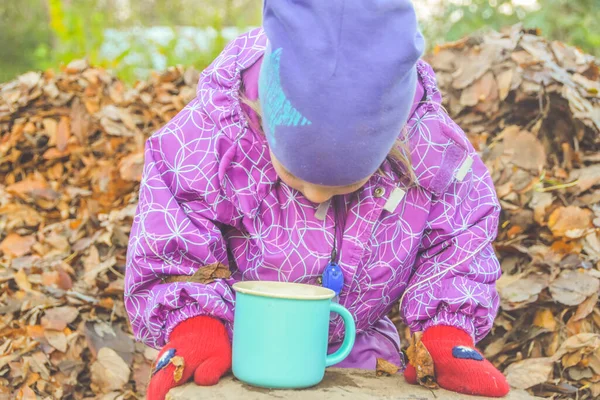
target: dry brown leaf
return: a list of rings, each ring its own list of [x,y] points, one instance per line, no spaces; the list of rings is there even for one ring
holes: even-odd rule
[[[566,305],[571,306],[579,305],[588,297],[597,293],[600,288],[600,280],[583,271],[575,270],[563,270],[557,279],[552,282],[549,287],[550,291],[554,300]]]
[[[588,364],[589,366],[595,374],[600,375],[600,348],[588,357]]]
[[[501,353],[504,349],[506,345],[506,341],[507,341],[506,337],[502,337],[495,340],[485,347],[484,354],[485,357],[489,359],[494,357]]]
[[[113,391],[121,391],[129,379],[131,372],[128,366],[118,354],[110,348],[104,347],[98,353],[97,360],[91,365],[91,378],[96,392],[107,393]]]
[[[141,180],[143,167],[144,163],[144,156],[143,152],[139,152],[123,158],[120,163],[119,168],[120,174],[123,179],[127,181],[135,181],[139,182]]]
[[[557,323],[551,310],[546,308],[537,311],[535,315],[534,321],[534,325],[548,330],[552,332],[557,331]]]
[[[504,153],[509,155],[511,162],[518,167],[535,172],[541,171],[546,163],[546,153],[542,144],[535,135],[518,127],[510,126],[501,133],[504,139],[503,143]]]
[[[192,276],[168,276],[163,279],[164,282],[190,282],[206,284],[213,282],[217,279],[226,279],[231,276],[231,272],[227,266],[221,263],[216,263],[199,268]]]
[[[566,368],[572,367],[580,363],[584,357],[585,354],[583,350],[582,350],[577,351],[572,353],[569,353],[563,356],[561,362],[563,367]]]
[[[185,366],[185,362],[183,357],[179,356],[174,356],[169,362],[175,366],[174,375],[174,380],[177,384],[182,378]]]
[[[27,292],[32,290],[32,287],[25,272],[25,270],[21,269],[14,275],[14,279],[17,284],[21,290],[23,290]]]
[[[576,353],[580,351],[591,352],[595,351],[600,348],[600,334],[592,333],[582,333],[570,337],[564,341],[561,345],[559,349],[553,357],[555,361],[560,359],[564,356],[569,353]]]
[[[501,298],[503,308],[509,310],[521,308],[530,303],[537,300],[539,294],[548,286],[550,278],[547,274],[530,273],[530,274],[523,273],[515,275],[504,275],[496,282],[496,286]]]
[[[554,363],[552,358],[532,358],[517,362],[512,364],[506,369],[505,374],[508,382],[513,388],[522,389],[527,389],[547,381],[554,367]]]
[[[57,128],[56,135],[56,146],[59,151],[62,152],[66,149],[71,133],[70,122],[70,118],[63,116],[61,118]]]
[[[470,86],[463,90],[460,98],[460,102],[462,105],[471,107],[490,100],[494,100],[497,95],[497,88],[495,79],[492,73],[490,72],[484,74],[482,78],[477,80]]]
[[[44,118],[42,122],[43,124],[46,135],[49,137],[49,144],[53,146],[56,142],[56,135],[58,127],[58,123],[55,119],[51,118]]]
[[[35,244],[36,240],[33,235],[27,236],[21,236],[15,233],[9,233],[4,240],[0,244],[0,250],[6,255],[13,257],[21,257],[26,255],[30,253],[32,246]]]
[[[81,72],[88,68],[89,66],[88,62],[84,59],[77,59],[79,60],[74,60],[69,63],[66,67],[65,72],[69,74],[73,74]]]
[[[589,368],[584,368],[572,367],[566,370],[570,378],[577,381],[581,380],[586,379],[592,378],[594,375],[593,371]]]
[[[581,237],[590,226],[591,228],[592,214],[590,210],[573,206],[557,208],[550,216],[548,220],[548,226],[551,230],[554,236],[559,237],[566,236],[572,238]]]
[[[136,364],[133,369],[133,375],[132,377],[135,382],[137,391],[143,397],[146,393],[147,387],[149,383],[152,371],[151,367],[151,363],[147,362],[137,363]]]
[[[22,204],[10,203],[0,207],[0,215],[5,215],[7,218],[7,224],[5,228],[7,230],[11,230],[15,228],[19,228],[25,226],[36,226],[40,224],[44,221],[41,215],[33,208]]]
[[[594,310],[598,303],[599,295],[598,293],[594,293],[579,305],[576,312],[571,319],[573,321],[578,321],[583,319],[589,316]]]
[[[44,316],[41,321],[42,325],[47,329],[61,331],[66,328],[68,324],[72,323],[79,316],[79,312],[76,307],[66,306],[64,307],[59,307],[46,310]]]
[[[68,290],[73,287],[73,283],[71,277],[62,268],[58,268],[56,271],[48,272],[44,272],[42,275],[42,284],[46,286],[55,286],[63,290]]]
[[[64,332],[49,329],[45,329],[44,336],[50,345],[60,352],[65,353],[67,350],[68,343],[67,342],[67,338]]]
[[[15,400],[37,400],[38,398],[34,391],[28,386],[23,386],[19,391],[17,395],[17,399]]]
[[[410,345],[407,350],[407,356],[411,365],[415,368],[419,384],[430,389],[436,389],[439,387],[435,379],[434,365],[433,360],[429,352],[421,340],[422,333],[418,332],[411,337]]]
[[[90,132],[91,124],[90,118],[87,114],[85,108],[81,103],[81,102],[78,98],[73,101],[70,117],[71,119],[71,129],[73,134],[78,140],[80,144],[86,143],[86,139],[87,139]]]
[[[6,188],[7,192],[14,194],[26,200],[31,197],[40,197],[48,199],[52,199],[56,198],[56,192],[53,191],[45,180],[39,176],[36,176],[31,178],[23,180],[17,183],[11,185]]]
[[[500,101],[504,101],[507,97],[510,91],[512,86],[513,77],[515,70],[511,68],[501,72],[497,77],[497,81],[499,93],[499,97]]]
[[[399,371],[399,367],[382,358],[377,358],[376,367],[376,375],[379,376],[389,376],[394,375]]]
[[[591,166],[579,169],[572,170],[569,176],[569,181],[577,181],[577,189],[579,193],[586,191],[591,188],[595,186],[600,185],[600,164],[596,164]]]
[[[29,325],[26,327],[27,335],[33,339],[37,339],[36,340],[44,338],[45,329],[43,326],[39,325]]]
[[[97,355],[100,350],[105,347],[111,348],[114,351],[129,365],[131,365],[135,348],[134,342],[130,336],[124,333],[121,327],[87,321],[84,328],[84,334],[86,338],[88,347],[94,356]],[[151,359],[154,360],[156,356]]]
[[[589,385],[590,390],[592,395],[592,398],[595,399],[600,398],[600,382],[596,383],[593,383]]]
[[[534,219],[539,225],[543,225],[546,215],[546,211],[552,204],[554,200],[554,196],[548,192],[542,192],[534,191],[529,205],[534,211]]]

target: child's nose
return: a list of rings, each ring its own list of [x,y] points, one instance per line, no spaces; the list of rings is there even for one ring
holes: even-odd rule
[[[318,204],[323,203],[327,201],[333,197],[333,195],[331,192],[317,188],[309,187],[304,189],[304,196],[310,201]]]

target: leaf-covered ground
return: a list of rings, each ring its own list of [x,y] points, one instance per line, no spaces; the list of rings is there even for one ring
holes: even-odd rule
[[[143,163],[142,147],[146,138],[176,114],[194,96],[198,72],[192,69],[174,68],[130,88],[104,71],[77,60],[59,72],[31,72],[0,86],[0,349],[0,398],[116,399],[142,397],[156,352],[132,340],[122,299],[126,245]],[[505,274],[497,284],[503,303],[492,333],[479,345],[486,355],[505,372],[514,387],[529,388],[534,394],[557,398],[591,399],[600,397],[600,308],[598,304],[600,273],[600,74],[597,61],[562,43],[549,43],[534,33],[515,28],[504,33],[473,36],[437,49],[428,59],[437,71],[447,110],[466,131],[492,173],[504,209],[496,247]],[[394,314],[404,336],[407,332]]]

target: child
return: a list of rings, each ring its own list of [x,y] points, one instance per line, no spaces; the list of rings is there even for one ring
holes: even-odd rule
[[[234,40],[201,76],[196,96],[174,119],[152,136],[147,143],[144,170],[128,253],[125,300],[135,336],[150,346],[161,348],[148,389],[149,400],[163,399],[170,388],[193,378],[198,385],[214,385],[231,367],[231,338],[235,299],[230,285],[241,280],[290,281],[314,285],[324,284],[336,291],[338,301],[354,314],[358,337],[352,353],[339,367],[374,369],[378,357],[404,367],[397,330],[386,316],[399,299],[402,314],[412,331],[425,331],[422,339],[432,356],[439,385],[447,389],[468,394],[504,396],[509,388],[502,374],[472,347],[489,332],[499,303],[494,284],[501,272],[491,244],[495,237],[500,209],[489,173],[462,131],[444,112],[432,69],[420,59],[424,45],[410,0],[264,0],[264,29],[254,30]],[[343,338],[343,324],[336,317],[330,325],[330,351],[337,350]],[[183,376],[176,382],[172,360],[175,355],[184,359]],[[409,382],[416,383],[415,369],[409,365],[404,374]],[[326,279],[337,271],[342,270],[338,280]]]

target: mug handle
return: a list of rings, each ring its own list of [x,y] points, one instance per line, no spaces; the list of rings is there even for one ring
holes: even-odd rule
[[[356,328],[354,319],[351,313],[345,308],[337,303],[332,302],[330,306],[330,311],[340,315],[344,321],[345,329],[345,338],[340,348],[333,354],[326,356],[326,367],[328,367],[341,362],[350,354],[355,342]]]

